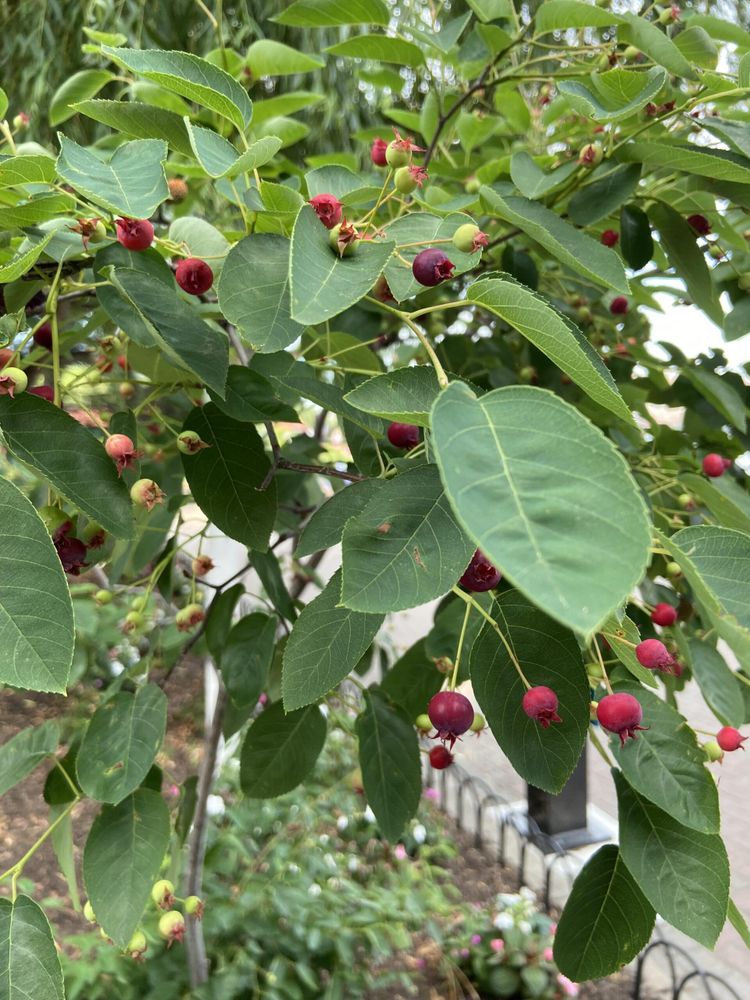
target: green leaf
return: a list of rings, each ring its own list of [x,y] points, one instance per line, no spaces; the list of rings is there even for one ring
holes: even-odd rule
[[[698,366],[687,366],[682,369],[682,373],[699,393],[730,423],[744,434],[747,426],[747,422],[745,401],[729,382],[709,369]],[[718,322],[720,326],[724,316],[720,316]]]
[[[362,511],[347,522],[342,537],[342,603],[354,610],[374,613],[398,611],[424,604],[445,594],[456,583],[471,559],[475,546],[456,523],[436,466],[426,465],[402,473],[389,481],[379,490]]]
[[[224,333],[202,320],[194,307],[178,294],[175,284],[168,288],[162,280],[140,270],[115,267],[109,279],[131,308],[135,310],[155,345],[160,347],[170,362],[191,372],[217,394],[223,394],[228,368],[228,342]]]
[[[80,786],[86,795],[99,801],[117,804],[137,788],[147,775],[161,746],[166,726],[167,700],[162,690],[155,684],[149,683],[139,687],[134,694],[122,691],[103,703],[94,714],[87,727],[77,757],[77,773]]]
[[[49,232],[42,240],[36,243],[24,252],[17,254],[0,266],[0,282],[5,283],[15,281],[27,272],[37,260],[49,243],[55,237],[55,232]]]
[[[512,196],[504,198],[491,188],[483,186],[479,193],[489,212],[517,226],[575,272],[586,276],[596,283],[623,293],[629,293],[628,280],[618,255],[612,250],[603,246],[591,237],[569,225],[554,212],[539,203]]]
[[[426,653],[424,639],[420,639],[401,656],[388,671],[380,686],[383,693],[403,710],[408,718],[414,719],[424,711],[431,697],[439,691],[444,681],[444,676],[437,668],[434,661]]]
[[[225,642],[231,628],[234,611],[239,599],[244,593],[244,586],[238,583],[228,589],[217,594],[211,603],[205,621],[205,633],[206,644],[215,661],[219,663]]]
[[[226,174],[235,164],[239,156],[238,151],[228,140],[211,129],[205,128],[192,123],[189,116],[183,118],[193,152],[200,165],[210,177],[217,178]]]
[[[167,153],[166,143],[157,139],[132,140],[119,145],[107,162],[58,132],[60,152],[57,162],[57,170],[60,176],[76,190],[97,204],[114,213],[136,218],[148,218],[169,195],[164,169]]]
[[[83,874],[86,890],[99,924],[119,948],[125,948],[141,920],[153,883],[158,877],[170,838],[170,819],[166,804],[159,793],[142,787],[117,805],[105,805],[93,822],[83,852]]]
[[[191,410],[183,429],[197,432],[202,440],[209,446],[193,455],[182,455],[187,480],[196,503],[213,523],[230,537],[252,549],[267,550],[277,508],[276,484],[273,479],[265,490],[258,490],[270,467],[260,436],[250,424],[232,419],[211,403]]]
[[[65,813],[65,806],[52,806],[49,813],[50,823],[60,820],[50,834],[50,840],[62,874],[66,881],[73,908],[76,912],[81,912],[81,905],[76,867],[72,816],[70,812]]]
[[[225,176],[230,179],[234,178],[243,173],[250,173],[258,168],[267,164],[284,145],[283,138],[272,135],[259,138],[256,142],[251,143],[230,168],[225,171]]]
[[[716,717],[725,726],[741,727],[745,720],[745,713],[741,685],[719,651],[705,640],[689,639],[688,644],[691,669],[707,704]]]
[[[486,23],[502,17],[508,16],[512,10],[510,0],[468,0],[468,4],[474,12],[480,21]]]
[[[735,153],[750,158],[750,129],[747,122],[726,120],[719,117],[710,116],[701,121],[702,128],[726,143]]]
[[[531,686],[542,685],[551,687],[558,696],[560,723],[554,723],[546,729],[526,715],[521,705],[525,689],[505,646],[491,626],[485,625],[471,648],[471,678],[475,695],[501,749],[524,780],[552,794],[560,793],[581,756],[588,730],[590,694],[579,645],[572,633],[540,612],[516,591],[506,591],[491,605],[490,612],[513,650]]]
[[[720,525],[738,530],[750,535],[750,494],[731,477],[727,476],[710,480],[698,475],[690,473],[682,476],[681,481],[684,487],[704,505],[708,508]]]
[[[606,27],[620,23],[621,17],[608,10],[592,5],[584,0],[546,0],[538,9],[536,17],[536,28],[538,33],[542,34],[552,31],[583,27]]]
[[[360,383],[344,397],[352,406],[388,420],[411,423],[428,428],[430,410],[440,390],[434,368],[423,365],[410,367],[398,368],[393,371],[379,374]]]
[[[623,205],[620,214],[620,245],[623,256],[630,267],[636,270],[643,268],[652,258],[654,251],[654,246],[649,219],[645,212],[635,205]]]
[[[29,896],[21,895],[13,902],[6,898],[0,899],[0,997],[4,1000],[59,1000],[64,1000],[65,993],[62,969],[50,925],[42,909]]]
[[[402,260],[394,257],[389,260],[385,268],[385,276],[394,298],[399,302],[424,292],[424,287],[413,278],[411,263],[418,253],[432,242],[450,239],[459,227],[473,221],[472,217],[459,213],[453,213],[444,218],[424,212],[410,212],[383,227],[387,237],[396,241],[399,254],[410,265],[406,267]],[[455,267],[452,275],[457,276],[475,267],[481,256],[481,250],[474,253],[463,253],[450,245],[449,256]]]
[[[76,113],[75,104],[80,101],[92,98],[109,82],[114,79],[114,75],[107,70],[95,69],[84,69],[67,78],[54,94],[50,103],[49,116],[49,126],[57,126],[71,117]]]
[[[648,944],[654,927],[655,913],[624,864],[616,845],[605,845],[590,858],[576,878],[557,927],[554,944],[554,959],[560,971],[576,982],[608,976],[624,967]]]
[[[277,397],[271,384],[267,379],[251,369],[236,365],[231,365],[228,370],[224,400],[210,389],[209,394],[213,402],[227,415],[238,421],[254,423],[269,421],[285,421],[296,422],[298,418],[296,411]]]
[[[295,552],[297,558],[328,548],[339,543],[346,523],[349,519],[362,512],[386,483],[382,479],[367,479],[352,484],[337,492],[314,512],[302,531]]]
[[[244,616],[233,626],[224,643],[221,654],[221,674],[232,702],[239,708],[253,708],[264,689],[274,653],[276,625],[275,619],[260,612]]]
[[[496,273],[472,283],[467,292],[467,299],[478,304],[498,316],[522,334],[560,368],[594,400],[628,423],[634,422],[632,416],[607,368],[572,322],[559,313],[540,296],[508,275]]]
[[[341,572],[337,571],[321,593],[301,611],[284,649],[282,677],[283,706],[287,712],[309,705],[325,695],[342,681],[357,664],[371,643],[384,619],[383,615],[365,614],[340,606]]]
[[[622,602],[641,579],[648,559],[650,528],[643,500],[620,453],[583,415],[548,391],[532,387],[514,386],[494,390],[478,399],[462,383],[453,383],[439,395],[432,412],[433,445],[445,487],[460,523],[493,563],[535,604],[566,626],[590,636]],[[607,550],[609,557],[604,565],[597,553]]]
[[[640,889],[657,912],[676,928],[709,948],[713,947],[726,920],[729,888],[729,867],[725,848],[719,835],[701,833],[685,827],[634,790],[619,772],[614,772],[618,801],[620,848],[621,856]],[[660,877],[653,877],[656,870]]]
[[[29,227],[42,222],[47,222],[60,216],[68,215],[73,209],[74,204],[69,195],[55,194],[37,196],[22,204],[0,208],[0,231],[12,229]]]
[[[316,403],[324,408],[336,413],[352,421],[374,436],[384,436],[386,428],[382,420],[355,408],[345,401],[343,391],[336,385],[322,380],[316,377],[314,368],[303,361],[293,361],[286,373],[271,376],[272,382]]]
[[[643,108],[663,87],[667,77],[665,70],[657,66],[645,72],[615,68],[601,74],[593,73],[591,77],[591,86],[581,80],[560,80],[557,85],[560,92],[574,109],[586,116],[601,122],[622,120],[634,114],[642,112]]]
[[[65,497],[108,532],[118,537],[129,538],[133,531],[132,505],[125,483],[118,478],[115,466],[93,434],[62,410],[39,397],[25,394],[14,399],[0,396],[0,425],[8,447],[20,459],[35,469]],[[62,616],[55,627],[57,633],[63,620]],[[58,590],[55,604],[63,598]],[[55,687],[50,690],[62,691],[65,687]],[[36,582],[32,588],[38,592],[39,588]],[[54,586],[50,579],[50,592]]]
[[[240,782],[244,794],[251,798],[275,798],[292,790],[303,781],[313,768],[325,742],[327,729],[325,719],[320,709],[315,704],[287,714],[281,702],[277,702],[263,711],[250,727],[241,752],[240,769]]]
[[[249,124],[252,116],[252,103],[242,85],[222,69],[194,55],[182,52],[153,49],[142,49],[114,48],[104,45],[102,51],[120,65],[170,91],[211,110],[230,121],[241,131]]]
[[[255,100],[254,105],[254,113],[253,120],[255,127],[273,118],[284,117],[293,114],[300,110],[316,105],[326,100],[326,96],[324,94],[303,90],[288,93],[275,95],[264,100]]]
[[[640,177],[640,167],[636,164],[616,166],[609,161],[606,165],[607,171],[603,176],[599,173],[588,183],[575,192],[568,205],[568,216],[576,225],[587,226],[600,221],[619,209],[637,188]]]
[[[696,242],[696,235],[688,223],[677,211],[666,205],[659,203],[651,206],[650,217],[659,232],[660,241],[666,252],[670,263],[676,270],[678,277],[682,278],[693,301],[718,325],[723,325],[724,317],[704,254]]]
[[[320,323],[340,313],[357,302],[370,291],[391,256],[394,246],[393,242],[359,241],[355,253],[348,257],[341,257],[330,247],[328,230],[322,225],[311,205],[304,205],[297,216],[292,236],[290,270],[291,315],[296,322],[307,325]]]
[[[291,623],[297,618],[297,612],[294,600],[289,593],[283,578],[279,561],[273,551],[262,553],[256,551],[251,554],[251,560],[253,568],[258,575],[263,588],[273,606],[281,616]]]
[[[395,711],[376,693],[365,692],[365,711],[357,718],[356,729],[359,746],[359,760],[366,798],[376,817],[382,838],[394,842],[401,836],[408,821],[416,814],[419,804],[422,786],[419,748],[415,728],[399,712]]]
[[[655,23],[635,14],[625,13],[618,17],[618,41],[625,41],[635,46],[659,65],[667,69],[670,73],[685,79],[695,80],[698,75],[695,69],[668,35]]]
[[[703,27],[691,24],[676,35],[674,41],[676,46],[682,54],[692,65],[712,69],[716,68],[719,52],[718,48]]]
[[[510,173],[514,184],[525,197],[533,200],[543,197],[562,185],[578,168],[577,162],[573,160],[548,173],[541,169],[530,155],[524,151],[513,153],[511,158]]]
[[[716,783],[706,767],[706,758],[682,715],[655,693],[630,683],[616,685],[616,690],[622,690],[637,697],[643,708],[645,730],[622,746],[618,736],[610,734],[610,748],[630,786],[666,812],[677,822],[703,833],[718,833],[720,826],[719,804]]]
[[[750,182],[750,162],[744,157],[730,151],[677,143],[637,141],[628,143],[619,150],[617,155],[621,161],[642,163],[654,169],[680,172],[704,177],[719,181],[728,181],[746,184]]]
[[[272,18],[276,23],[300,27],[320,27],[359,24],[374,24],[387,25],[389,18],[388,6],[381,0],[297,0],[281,13]]]
[[[291,318],[289,292],[289,263],[290,241],[276,234],[254,234],[240,240],[230,251],[224,263],[217,290],[220,308],[227,319],[236,326],[243,337],[257,352],[272,353],[283,349],[295,341],[303,332],[304,326]],[[248,283],[247,274],[253,274],[253,281]]]
[[[200,217],[185,215],[177,218],[170,225],[168,235],[169,239],[185,245],[189,255],[209,260],[215,281],[217,279],[223,264],[223,258],[228,252],[231,246],[229,242],[218,229]]]
[[[0,747],[0,795],[3,795],[34,770],[41,762],[55,753],[59,740],[59,728],[56,722],[48,721],[37,727],[31,727],[24,729]]]
[[[364,186],[363,178],[344,166],[333,164],[318,167],[306,173],[305,178],[308,194],[310,198],[323,193],[332,194],[343,202],[349,196],[356,192],[359,200],[359,193],[364,190],[366,196],[363,200],[370,201],[370,191],[376,199],[380,188],[374,189],[370,186]]]
[[[142,356],[133,350],[133,342],[147,349],[161,344],[152,325],[148,322],[138,306],[122,295],[114,285],[99,282],[96,291],[98,302],[112,321],[126,331],[131,343],[129,347],[129,361],[138,370],[143,371],[136,363],[136,359],[143,360]],[[162,294],[167,295],[174,294],[174,276],[166,262],[155,249],[137,252],[129,251],[117,242],[98,250],[94,267],[99,275],[105,275],[107,268],[114,267],[120,279],[125,268],[143,273],[160,282]],[[173,367],[171,371],[188,382],[192,376]],[[164,372],[165,360],[160,350],[157,362],[159,368]],[[157,369],[144,371],[158,382]]]
[[[49,155],[26,154],[19,154],[0,161],[0,188],[19,186],[30,184],[40,184],[51,183],[56,176],[55,159]]]
[[[93,99],[76,103],[74,110],[117,131],[141,139],[160,139],[166,141],[173,150],[187,156],[192,156],[192,149],[182,117],[174,112],[148,103]]]
[[[325,65],[325,61],[321,56],[311,55],[270,39],[261,39],[254,42],[247,51],[246,63],[254,78],[272,77],[305,73],[316,70]]]
[[[8,98],[6,92],[0,87],[0,117],[5,117],[9,104]]]
[[[325,51],[335,56],[372,60],[415,68],[422,66],[425,61],[422,49],[418,46],[401,38],[371,34],[364,34],[354,36],[326,48]]]

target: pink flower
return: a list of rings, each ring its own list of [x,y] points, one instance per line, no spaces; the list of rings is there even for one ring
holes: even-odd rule
[[[423,795],[426,799],[433,801],[439,801],[440,794],[437,788],[428,787],[424,789]]]
[[[475,934],[471,936],[470,943],[475,946],[481,943],[481,936],[477,934]]]
[[[504,940],[500,938],[490,940],[490,947],[494,952],[499,953],[503,951],[505,946],[504,944]]]
[[[566,996],[574,997],[578,996],[579,988],[577,984],[573,982],[563,974],[559,973],[557,977],[559,986],[561,986]]]
[[[407,852],[403,844],[397,844],[394,850],[394,855],[398,861],[405,860],[407,856]]]
[[[544,960],[549,961],[549,962],[553,961],[553,949],[549,947],[544,949],[543,956]]]

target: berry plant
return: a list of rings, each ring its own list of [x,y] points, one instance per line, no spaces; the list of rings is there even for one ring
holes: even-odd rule
[[[691,309],[733,342],[750,330],[750,132],[750,33],[714,15],[651,5],[637,15],[608,0],[391,5],[387,0],[292,0],[274,22],[306,30],[304,51],[261,37],[240,52],[219,4],[212,23],[218,46],[203,55],[138,46],[138,40],[87,28],[85,66],[49,100],[56,143],[35,141],[34,121],[14,104],[12,71],[0,96],[0,429],[3,438],[0,606],[0,684],[59,695],[60,720],[24,730],[0,748],[1,793],[46,761],[49,826],[0,877],[0,988],[18,980],[35,1000],[63,997],[61,965],[43,908],[20,880],[39,847],[50,838],[79,909],[72,836],[81,840],[85,913],[125,956],[144,959],[144,914],[159,906],[158,934],[173,951],[185,945],[194,987],[208,980],[200,884],[208,798],[221,735],[240,743],[240,786],[249,799],[281,796],[311,776],[329,731],[355,717],[362,785],[382,839],[397,843],[419,807],[424,765],[446,769],[487,725],[522,778],[553,795],[564,787],[589,742],[610,766],[619,804],[619,841],[598,851],[579,874],[555,936],[554,962],[571,981],[607,976],[647,945],[657,915],[710,948],[728,921],[750,946],[750,929],[730,897],[730,867],[720,831],[717,769],[744,766],[743,728],[750,720],[750,500],[747,489],[747,369],[731,368],[719,348],[691,359],[667,339],[655,344],[649,317],[661,309],[677,331]],[[199,780],[188,776],[170,813],[158,768],[176,676],[190,653],[214,664],[221,680]],[[355,77],[369,124],[332,151],[310,126],[320,102],[336,102],[315,84],[329,61]],[[109,650],[122,669],[108,675],[92,713],[81,634],[92,614],[120,626]],[[435,601],[434,628],[386,666],[379,632],[387,617]],[[696,730],[679,694],[692,684],[717,720],[712,732]],[[241,571],[230,573],[210,546],[219,534],[246,554]],[[325,583],[315,568],[340,554],[340,566]],[[89,146],[72,138],[76,120],[95,131]],[[470,680],[482,715],[458,687]]]

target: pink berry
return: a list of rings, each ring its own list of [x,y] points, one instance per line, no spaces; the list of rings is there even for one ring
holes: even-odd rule
[[[213,285],[213,273],[208,264],[198,258],[187,258],[180,261],[176,268],[175,277],[177,283],[181,289],[189,294],[196,295],[204,294]]]
[[[714,453],[710,453],[705,455],[702,461],[702,468],[704,473],[711,478],[717,478],[723,475],[727,467],[726,460],[718,454]]]
[[[437,731],[436,737],[444,741],[449,741],[452,748],[457,738],[470,729],[474,716],[474,710],[468,698],[456,691],[442,691],[435,694],[428,704],[427,713],[433,725]]]
[[[390,443],[395,447],[401,448],[405,450],[410,450],[420,443],[420,429],[415,425],[395,422],[390,424],[387,430],[387,436]]]
[[[740,749],[744,750],[742,743],[746,741],[748,737],[743,737],[738,730],[732,727],[726,726],[719,730],[716,737],[717,742],[723,751],[730,752]]]
[[[34,387],[28,390],[29,394],[37,396],[50,402],[54,402],[54,391],[52,387],[44,385]]]
[[[627,313],[629,306],[628,299],[624,296],[617,296],[610,302],[610,312],[614,315],[623,315]]]
[[[388,143],[383,139],[379,137],[373,141],[370,151],[371,160],[373,164],[379,167],[383,167],[387,166],[386,153]]]
[[[309,202],[315,211],[319,219],[328,230],[333,229],[337,224],[341,222],[343,215],[343,208],[342,204],[334,195],[325,193],[314,196]]]
[[[597,705],[597,718],[601,726],[606,730],[619,735],[621,746],[624,746],[628,738],[636,738],[637,731],[649,728],[640,726],[643,716],[642,707],[635,697],[627,693],[622,692],[605,696]]]
[[[687,221],[691,228],[699,235],[703,236],[708,235],[711,231],[711,225],[708,219],[701,214],[694,214],[687,217]]]
[[[412,263],[413,277],[421,284],[428,287],[432,287],[451,277],[455,266],[441,250],[436,248],[428,248],[417,254]]]
[[[654,608],[651,614],[651,621],[658,626],[667,627],[674,625],[677,620],[678,614],[677,609],[671,605],[666,603],[658,603]]]
[[[635,649],[635,654],[640,664],[648,669],[672,672],[675,665],[675,660],[661,641],[657,639],[647,639],[638,644]]]
[[[133,442],[127,435],[121,434],[114,434],[107,438],[105,445],[105,450],[108,456],[114,460],[119,474],[126,468],[130,467],[135,459],[138,455]]]
[[[127,249],[133,251],[143,251],[150,247],[154,237],[154,228],[151,222],[147,220],[140,220],[124,217],[115,220],[118,242]]]
[[[619,234],[617,231],[609,229],[604,231],[601,235],[601,242],[604,246],[612,248],[619,242]]]
[[[435,769],[441,770],[450,766],[454,760],[453,754],[444,746],[440,745],[432,748],[429,753],[429,758],[431,766]]]
[[[527,690],[523,696],[522,705],[523,710],[528,717],[537,721],[545,730],[553,723],[561,723],[562,720],[557,713],[558,705],[558,698],[553,690],[545,686],[537,686]]]
[[[478,548],[474,554],[469,565],[460,578],[459,583],[467,590],[474,592],[482,592],[490,590],[497,586],[501,578],[501,573]]]
[[[35,332],[33,338],[34,342],[39,346],[48,350],[52,350],[52,328],[50,322],[44,322]]]

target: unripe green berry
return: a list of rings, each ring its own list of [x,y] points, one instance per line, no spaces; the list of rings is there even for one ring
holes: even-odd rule
[[[204,912],[204,903],[198,896],[190,896],[185,899],[184,904],[185,911],[188,916],[191,916],[198,920],[202,919]]]
[[[579,164],[587,167],[592,168],[600,164],[603,158],[603,148],[599,142],[593,142],[585,145],[581,150],[579,156]]]
[[[473,721],[470,727],[470,731],[475,733],[480,732],[486,727],[486,721],[484,717],[481,713],[475,712]]]
[[[416,718],[415,723],[416,727],[420,730],[426,732],[433,728],[431,721],[429,717],[426,713],[422,713]]]
[[[89,238],[90,242],[97,243],[103,241],[107,236],[107,231],[103,222],[99,219],[96,223],[92,232]]]
[[[163,879],[157,881],[153,886],[151,890],[151,897],[153,902],[161,909],[169,910],[174,903],[174,885],[170,880]]]
[[[660,24],[667,26],[678,20],[679,14],[679,9],[675,5],[671,5],[660,12],[658,19]]]
[[[129,941],[126,951],[132,958],[139,958],[144,954],[147,949],[147,943],[146,938],[143,932],[139,930],[136,930]]]
[[[28,385],[28,377],[24,371],[16,367],[10,366],[3,368],[0,374],[0,395],[9,395],[11,398],[24,392]]]
[[[396,169],[393,180],[395,188],[402,194],[411,194],[417,187],[417,181],[411,172],[408,165]]]
[[[746,291],[750,291],[750,272],[746,272],[741,274],[738,278],[738,285],[741,290]]]
[[[605,676],[605,673],[601,665],[598,661],[592,661],[585,664],[585,669],[589,679],[592,679],[596,681],[603,680]]]
[[[666,572],[669,577],[678,577],[682,575],[682,571],[678,563],[671,561],[666,564]]]
[[[359,242],[359,237],[355,230],[348,224],[340,223],[329,231],[329,243],[332,249],[341,257],[346,257],[351,256],[356,252]]]
[[[687,510],[692,510],[695,506],[695,502],[692,496],[688,493],[682,493],[678,498],[678,503],[681,508]]]
[[[715,762],[723,760],[724,752],[721,748],[716,740],[712,740],[703,744],[703,749],[709,762]]]
[[[519,372],[519,380],[523,383],[528,384],[534,382],[537,378],[537,370],[532,366],[528,365],[522,367]]]
[[[201,605],[196,603],[192,603],[178,611],[175,617],[175,621],[178,631],[190,631],[197,625],[205,619],[205,613]]]
[[[201,450],[210,446],[205,443],[195,431],[184,431],[177,437],[177,448],[181,453],[189,455],[195,454]]]
[[[159,933],[164,939],[168,941],[170,946],[175,941],[182,941],[184,935],[185,927],[184,917],[177,911],[169,911],[160,918],[158,926]]]
[[[87,901],[84,905],[83,912],[85,918],[88,922],[92,924],[96,923],[96,918],[91,902]]]
[[[131,609],[136,612],[142,612],[145,608],[147,604],[147,598],[144,596],[138,596],[131,601]]]
[[[94,595],[95,602],[100,605],[106,605],[111,603],[113,599],[113,595],[110,591],[101,589],[97,591]]]
[[[629,60],[633,60],[639,58],[641,54],[641,51],[637,47],[632,45],[628,45],[624,51],[623,55],[625,59]]]
[[[131,498],[136,505],[145,507],[149,512],[155,505],[163,502],[165,495],[158,485],[154,480],[144,478],[136,481],[130,489],[130,494]]]
[[[412,156],[411,150],[407,148],[405,149],[401,143],[397,140],[393,140],[388,144],[385,154],[386,161],[391,168],[397,168],[406,166],[411,162]]]
[[[482,186],[480,180],[475,177],[471,177],[465,182],[464,186],[466,193],[471,194],[477,194]]]
[[[135,611],[131,611],[126,614],[122,629],[126,633],[133,633],[140,630],[145,624],[145,617],[141,612]]]
[[[472,253],[483,248],[488,242],[487,236],[482,232],[476,224],[472,223],[466,223],[457,228],[452,237],[452,242],[456,249],[465,253]]]

